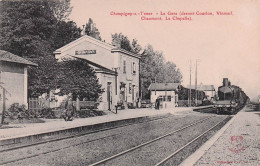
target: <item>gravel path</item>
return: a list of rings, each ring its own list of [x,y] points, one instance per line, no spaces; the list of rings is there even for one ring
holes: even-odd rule
[[[197,161],[195,165],[198,166],[227,165],[238,165],[255,166],[260,165],[260,157],[259,153],[260,143],[260,132],[259,128],[260,124],[260,112],[254,112],[248,108],[246,108],[239,112],[236,118],[226,131],[225,131],[213,145],[204,155],[202,158]]]

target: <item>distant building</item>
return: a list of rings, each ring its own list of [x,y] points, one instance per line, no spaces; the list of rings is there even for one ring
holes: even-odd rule
[[[6,51],[2,50],[0,50],[0,109],[2,113],[3,105],[3,92],[5,88],[5,96],[6,100],[5,101],[6,109],[8,109],[12,103],[19,103],[20,105],[24,104],[24,105],[28,106],[28,100],[27,102],[28,97],[27,93],[28,89],[28,81],[27,68],[30,64],[32,66],[36,66],[38,65],[18,56]]]
[[[154,103],[157,98],[159,98],[162,106],[164,107],[162,108],[171,107],[175,107],[175,106],[178,102],[178,94],[176,93],[180,88],[181,85],[178,83],[151,83],[148,89],[149,91],[150,89],[150,99],[151,103]]]
[[[93,67],[99,80],[99,82],[104,90],[104,92],[99,99],[100,101],[99,109],[101,110],[114,109],[116,104],[120,102],[127,106],[127,103],[132,103],[130,104],[135,105],[139,96],[139,63],[140,55],[132,53],[123,49],[119,48],[115,42],[113,45],[95,39],[86,35],[85,35],[80,38],[58,49],[54,53],[55,57],[60,60],[63,58],[72,58],[70,57],[78,58],[84,60],[89,63],[89,65]]]
[[[205,94],[208,100],[209,100],[213,97],[214,97],[216,93],[214,85],[203,85],[201,82],[198,86],[197,84],[197,89],[198,91],[202,91],[206,93]],[[191,89],[195,89],[195,85],[191,85]],[[187,85],[188,90],[190,87],[190,85]]]

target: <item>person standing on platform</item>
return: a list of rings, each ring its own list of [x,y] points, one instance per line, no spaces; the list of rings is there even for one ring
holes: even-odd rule
[[[155,109],[158,109],[159,110],[160,105],[160,101],[159,96],[155,101]]]
[[[157,101],[157,108],[159,111],[160,107],[160,100],[158,96]]]
[[[71,96],[68,96],[68,99],[65,104],[65,116],[64,117],[65,121],[72,121],[73,119],[74,111],[75,111],[73,103],[72,98]]]

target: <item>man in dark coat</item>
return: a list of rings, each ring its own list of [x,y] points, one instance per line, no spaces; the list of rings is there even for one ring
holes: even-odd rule
[[[159,110],[160,103],[160,99],[158,97],[155,102],[155,109],[158,109]]]
[[[157,98],[157,108],[159,111],[160,107],[160,100],[161,99]]]

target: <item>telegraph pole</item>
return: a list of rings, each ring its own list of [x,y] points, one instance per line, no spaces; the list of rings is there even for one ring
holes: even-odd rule
[[[195,76],[195,106],[197,106],[197,61],[196,59],[196,63]]]
[[[156,94],[156,76],[155,78],[155,96]]]
[[[189,107],[191,107],[191,59],[190,61],[190,83],[189,96]]]

